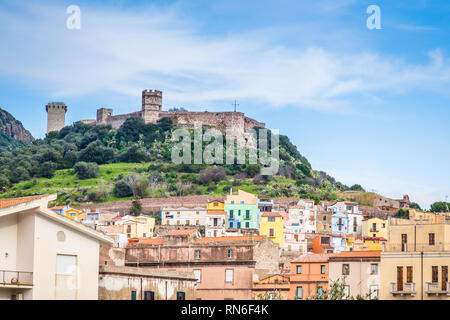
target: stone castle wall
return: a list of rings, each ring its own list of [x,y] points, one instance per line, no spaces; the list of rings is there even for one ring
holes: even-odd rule
[[[65,115],[67,110],[67,106],[65,104],[61,103],[50,103],[46,105],[47,117],[47,133],[54,131],[58,131],[62,129],[65,125]]]

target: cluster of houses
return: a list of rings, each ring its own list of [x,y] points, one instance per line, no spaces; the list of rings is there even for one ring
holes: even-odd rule
[[[0,299],[89,299],[176,300],[327,299],[338,282],[343,284],[342,298],[389,299],[450,299],[448,268],[450,264],[450,213],[437,214],[409,209],[409,218],[380,217],[362,210],[357,202],[341,201],[316,203],[312,200],[302,199],[282,204],[239,190],[223,199],[211,199],[204,204],[172,206],[162,207],[158,217],[146,215],[132,216],[92,209],[78,210],[68,206],[48,208],[48,204],[57,198],[53,195],[0,200]]]

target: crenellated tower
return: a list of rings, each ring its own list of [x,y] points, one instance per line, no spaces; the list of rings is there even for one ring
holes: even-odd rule
[[[159,118],[159,112],[162,111],[162,91],[156,90],[144,90],[142,93],[142,115],[145,123],[156,123]]]
[[[65,116],[67,111],[67,107],[64,103],[60,102],[51,102],[46,105],[47,119],[47,133],[54,131],[58,131],[62,129],[65,125]]]

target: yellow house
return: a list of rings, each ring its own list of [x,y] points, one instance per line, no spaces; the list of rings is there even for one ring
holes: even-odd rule
[[[83,215],[84,212],[80,210],[66,206],[56,206],[49,209],[61,215],[71,219],[74,220],[79,220],[79,217]]]
[[[127,236],[127,238],[142,238],[153,237],[155,230],[155,218],[142,215],[135,217],[130,220],[126,221],[123,225],[124,230],[123,231]]]
[[[388,239],[387,238],[387,237],[388,220],[385,220],[378,218],[375,217],[373,218],[366,219],[362,221],[362,236],[365,237],[380,237]]]
[[[422,223],[416,223],[414,215],[410,219],[391,219],[388,231],[389,239],[381,255],[380,274],[380,299],[401,299],[424,300],[437,299],[450,300],[449,268],[450,264],[450,219],[442,219],[441,223],[426,222],[422,215]]]
[[[208,202],[207,207],[207,212],[224,212],[224,202],[222,201],[217,200],[213,200],[213,201]]]
[[[359,238],[349,237],[347,238],[346,239],[346,251],[381,251],[383,247],[383,243],[386,243],[386,238],[380,237],[367,237]]]
[[[413,224],[419,224],[422,220],[422,223],[442,223],[443,221],[443,217],[445,216],[447,220],[450,220],[450,213],[442,213],[426,212],[418,211],[413,209],[409,209],[409,217]]]
[[[260,235],[266,236],[274,242],[279,244],[280,248],[283,248],[283,223],[282,216],[277,212],[264,212],[261,216],[259,230]]]

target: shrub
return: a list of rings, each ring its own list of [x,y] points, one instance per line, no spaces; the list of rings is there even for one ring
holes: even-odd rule
[[[88,193],[88,200],[91,201],[96,202],[100,202],[105,201],[108,195],[106,191],[104,190],[93,190],[89,192]]]
[[[95,163],[77,162],[74,167],[74,171],[79,179],[85,179],[94,178],[98,177],[99,173],[99,169],[97,164]]]
[[[225,180],[226,176],[226,173],[224,169],[220,167],[215,167],[213,168],[205,169],[201,171],[200,172],[199,176],[199,180],[202,184],[207,185],[211,182],[215,182],[216,183],[220,181]]]
[[[114,185],[113,194],[117,197],[119,198],[132,196],[133,194],[133,192],[129,185],[125,182],[125,181],[121,180]]]

